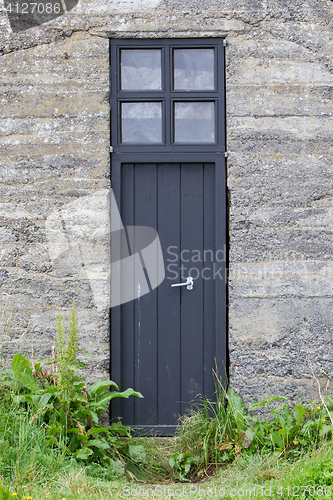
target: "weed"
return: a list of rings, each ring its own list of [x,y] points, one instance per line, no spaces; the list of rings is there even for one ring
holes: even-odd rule
[[[269,397],[262,401],[254,403],[246,410],[244,404],[239,396],[229,388],[226,392],[217,378],[216,400],[212,401],[204,398],[199,403],[191,414],[182,418],[178,432],[178,438],[180,453],[192,453],[198,458],[196,467],[192,466],[189,470],[186,478],[195,476],[200,477],[213,465],[217,466],[233,462],[236,458],[245,455],[251,456],[260,452],[268,454],[276,453],[281,457],[294,460],[304,452],[319,447],[324,440],[332,437],[332,428],[327,417],[327,411],[333,411],[333,399],[326,398],[325,406],[311,403],[307,406],[299,404],[290,410],[288,400],[284,397]],[[253,410],[264,408],[266,417],[264,420],[253,414]]]
[[[198,463],[199,459],[198,457],[191,455],[193,454],[189,451],[185,453],[176,452],[169,460],[169,464],[174,470],[175,478],[183,482],[190,480],[187,477],[191,469],[194,465]]]
[[[85,365],[77,362],[78,348],[79,343],[78,322],[77,314],[75,308],[75,300],[73,300],[73,305],[69,312],[69,326],[68,330],[67,343],[65,337],[65,324],[64,317],[58,312],[56,326],[58,349],[58,360],[60,368],[59,374],[57,378],[57,382],[60,400],[63,406],[67,401],[71,401],[75,392],[75,387],[74,385],[77,380],[75,376],[75,371],[79,368]],[[57,365],[57,361],[56,359],[52,362]]]
[[[110,400],[116,397],[127,398],[131,396],[144,397],[139,393],[130,388],[121,393],[116,383],[110,380],[97,381],[87,389],[85,383],[85,377],[76,376],[76,371],[85,364],[77,362],[78,344],[78,324],[74,301],[69,317],[69,328],[66,342],[65,335],[65,324],[62,316],[58,314],[57,323],[58,361],[54,353],[51,364],[59,367],[59,371],[45,371],[40,363],[31,362],[21,354],[16,354],[12,361],[12,369],[4,372],[4,382],[15,394],[13,400],[24,419],[29,418],[37,427],[44,426],[48,437],[47,444],[50,449],[58,450],[64,455],[70,455],[88,463],[98,461],[110,469],[124,472],[126,465],[118,450],[125,448],[132,460],[137,460],[142,450],[129,445],[130,430],[117,421],[106,427],[99,426],[99,416],[106,411]]]
[[[7,355],[5,358],[4,354],[8,347],[10,340],[12,329],[16,326],[14,318],[14,313],[15,307],[9,309],[7,304],[2,308],[0,314],[0,368],[5,367],[7,360]]]

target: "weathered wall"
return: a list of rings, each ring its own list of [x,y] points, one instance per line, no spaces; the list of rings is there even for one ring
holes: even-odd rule
[[[49,355],[55,332],[55,315],[58,307],[67,311],[75,297],[79,316],[82,347],[94,355],[88,362],[96,376],[107,375],[109,360],[107,309],[97,306],[86,269],[88,260],[83,253],[89,241],[89,231],[84,231],[84,222],[78,220],[76,206],[80,202],[80,212],[89,208],[90,194],[104,192],[109,185],[109,168],[108,41],[80,31],[56,43],[44,44],[24,50],[17,50],[1,57],[1,151],[0,155],[1,189],[1,238],[2,298],[7,304],[7,317],[12,307],[16,308],[15,319],[19,323],[12,329],[11,336],[18,340],[11,346],[14,351],[18,345],[27,351],[32,343],[42,356]],[[65,241],[57,237],[56,224],[46,224],[46,219],[60,213]],[[108,215],[106,203],[102,214],[93,208],[97,224],[103,227]],[[76,236],[72,234],[71,213],[84,234]],[[105,233],[99,240],[99,246],[105,245]],[[20,337],[26,329],[26,339]],[[108,255],[104,255],[104,266]]]
[[[231,197],[230,244],[231,278],[230,283],[230,342],[231,376],[233,386],[250,399],[278,393],[297,400],[303,396],[318,397],[309,366],[308,352],[319,377],[331,376],[333,351],[332,280],[332,252],[333,144],[332,133],[333,59],[332,2],[307,2],[289,7],[277,1],[275,9],[270,3],[267,17],[246,33],[229,39],[228,56],[228,147],[230,154],[228,165],[228,181]]]
[[[2,247],[2,293],[17,306],[20,324],[15,330],[17,337],[29,323],[32,336],[47,349],[45,338],[54,335],[54,315],[57,306],[68,308],[74,295],[77,299],[85,348],[95,354],[90,366],[98,366],[99,375],[107,370],[108,350],[107,339],[108,325],[105,304],[99,303],[81,261],[66,255],[54,262],[48,259],[45,221],[54,211],[79,197],[103,192],[108,186],[108,37],[189,37],[222,36],[227,38],[227,75],[228,186],[230,191],[230,374],[233,387],[249,400],[279,391],[291,397],[315,395],[307,358],[308,351],[319,376],[331,372],[333,317],[332,255],[333,205],[332,129],[333,93],[333,2],[329,0],[219,0],[177,1],[171,0],[113,1],[81,0],[73,11],[45,25],[15,34],[11,33],[6,15],[0,16],[1,116]],[[105,252],[106,231],[96,238]],[[104,263],[95,262],[98,274]]]

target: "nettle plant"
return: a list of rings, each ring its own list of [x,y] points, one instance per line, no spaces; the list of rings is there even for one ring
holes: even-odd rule
[[[116,397],[127,398],[131,396],[142,398],[142,394],[129,388],[121,393],[116,383],[110,380],[101,380],[94,383],[87,389],[85,382],[86,377],[77,375],[77,371],[86,364],[77,361],[79,339],[77,315],[74,302],[69,314],[69,324],[67,337],[65,330],[65,322],[63,316],[58,312],[56,327],[58,349],[52,348],[52,358],[48,360],[51,370],[45,371],[41,363],[34,363],[33,354],[31,361],[21,354],[16,354],[12,361],[12,369],[7,371],[5,379],[6,383],[15,389],[14,402],[32,412],[32,422],[44,426],[49,436],[48,445],[63,449],[66,454],[74,455],[78,459],[91,461],[97,459],[101,462],[120,468],[124,468],[125,464],[118,450],[126,448],[129,455],[142,454],[142,450],[137,450],[135,446],[129,444],[128,440],[131,436],[130,429],[126,427],[119,421],[105,427],[99,425],[99,416],[107,410],[110,400]]]

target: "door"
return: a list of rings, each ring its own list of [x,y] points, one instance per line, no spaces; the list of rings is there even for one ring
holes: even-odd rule
[[[132,252],[129,228],[152,227],[158,235],[165,275],[158,287],[151,282],[151,264],[142,259],[133,268],[133,273],[124,272],[122,280],[132,281],[136,298],[111,308],[111,377],[123,389],[131,387],[143,393],[145,399],[113,400],[112,418],[121,416],[124,424],[162,434],[172,434],[179,416],[188,412],[197,395],[214,398],[214,381],[212,370],[216,363],[221,374],[225,375],[227,369],[226,320],[226,230],[224,94],[224,49],[222,39],[203,40],[111,41],[111,71],[112,187],[126,235],[123,243],[129,256]],[[148,284],[147,293],[141,294],[143,282]],[[139,280],[136,266],[144,271]]]

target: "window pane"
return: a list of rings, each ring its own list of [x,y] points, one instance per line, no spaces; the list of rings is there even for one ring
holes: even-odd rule
[[[121,129],[122,143],[162,143],[162,102],[129,102],[121,104]]]
[[[161,49],[150,49],[146,50],[142,49],[121,49],[121,90],[162,90],[161,77]]]
[[[175,143],[215,143],[215,107],[214,102],[175,102],[174,137]]]
[[[214,77],[214,49],[174,49],[174,90],[215,90]]]

